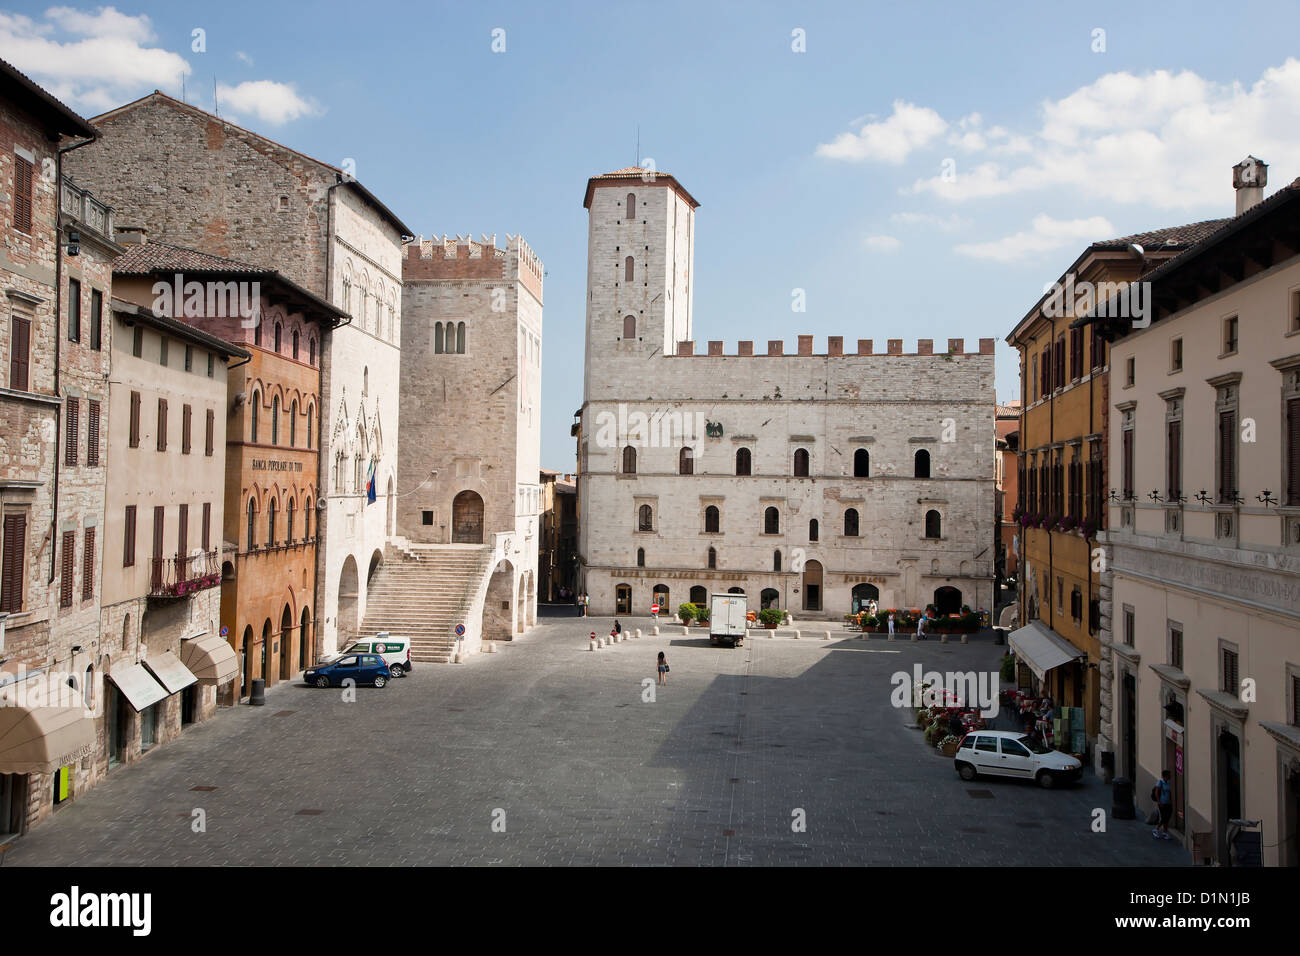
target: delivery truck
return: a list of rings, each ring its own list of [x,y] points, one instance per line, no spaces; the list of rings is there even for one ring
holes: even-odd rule
[[[746,635],[747,621],[747,597],[742,594],[727,593],[710,595],[710,637],[713,644],[728,643],[733,647],[739,646]]]

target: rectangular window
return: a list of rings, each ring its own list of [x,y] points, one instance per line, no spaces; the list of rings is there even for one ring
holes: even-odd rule
[[[1300,332],[1300,290],[1290,292],[1290,315],[1288,327],[1288,331],[1293,332]]]
[[[1221,692],[1237,697],[1240,692],[1239,665],[1239,656],[1236,649],[1225,646],[1221,648]]]
[[[14,154],[14,163],[13,227],[18,231],[28,234],[32,233],[34,169],[33,163],[22,157]]]
[[[1065,337],[1058,338],[1055,345],[1054,386],[1059,389],[1063,387],[1066,383],[1066,348]]]
[[[1121,467],[1122,483],[1122,497],[1126,500],[1131,500],[1136,497],[1135,488],[1134,461],[1134,429],[1132,425],[1128,425],[1123,428],[1121,449],[1122,457]]]
[[[1089,634],[1097,634],[1100,630],[1100,598],[1093,598],[1089,604]]]
[[[72,342],[80,342],[81,334],[81,283],[75,279],[69,279],[68,284],[68,340]]]
[[[3,516],[3,555],[0,570],[0,612],[17,613],[23,609],[25,582],[25,566],[26,548],[25,537],[26,513],[10,513]]]
[[[1084,364],[1083,347],[1083,327],[1070,330],[1069,352],[1070,356],[1070,377],[1074,382],[1082,378]]]
[[[1300,396],[1286,400],[1286,416],[1284,458],[1287,468],[1287,486],[1286,503],[1290,506],[1300,505]]]
[[[215,415],[212,409],[206,410],[205,431],[205,456],[210,457],[214,455],[214,445]]]
[[[1182,370],[1183,366],[1183,342],[1182,338],[1176,338],[1171,341],[1170,368],[1170,372],[1178,372]]]
[[[1034,393],[1033,397],[1035,401],[1041,396],[1041,380],[1039,374],[1039,356],[1034,354],[1031,358],[1031,373],[1030,378]]]
[[[1087,475],[1087,501],[1086,508],[1088,517],[1097,529],[1105,527],[1105,496],[1100,442],[1093,442],[1091,446],[1090,457],[1086,467]]]
[[[163,506],[154,506],[153,511],[153,557],[156,561],[162,559],[165,525],[165,514]]]
[[[95,596],[95,528],[87,528],[84,537],[81,555],[81,597],[82,601],[88,601]]]
[[[1067,514],[1079,521],[1083,520],[1084,478],[1083,473],[1084,469],[1083,462],[1076,456],[1069,466],[1069,494],[1067,510]]]
[[[160,336],[159,364],[164,367],[168,365],[169,341],[166,336]]]
[[[1235,410],[1224,410],[1219,413],[1217,440],[1218,446],[1218,504],[1235,504],[1237,496],[1236,465],[1235,455],[1237,430]]]
[[[1166,498],[1169,502],[1177,503],[1181,497],[1182,458],[1181,449],[1181,419],[1174,419],[1167,422],[1166,473]]]
[[[89,338],[90,349],[98,351],[102,349],[102,314],[103,294],[98,290],[91,290],[91,304]]]
[[[78,463],[79,415],[79,399],[70,396],[66,399],[65,446],[65,465],[74,466]]]
[[[188,404],[184,404],[182,418],[182,454],[190,455],[191,447],[192,406]]]
[[[1300,674],[1291,674],[1290,679],[1291,702],[1290,713],[1290,722],[1292,726],[1300,727]]]
[[[1223,323],[1223,356],[1234,354],[1238,351],[1238,334],[1239,326],[1238,317],[1233,316],[1225,319]]]
[[[1083,613],[1083,603],[1082,592],[1079,586],[1073,586],[1071,594],[1071,619],[1077,623],[1081,622]]]
[[[133,331],[132,356],[138,358],[142,358],[143,350],[143,329],[137,325]]]
[[[158,398],[157,423],[157,450],[161,452],[165,452],[167,448],[167,418],[168,404],[166,399]]]
[[[136,531],[136,505],[129,505],[125,507],[124,536],[123,567],[132,567],[135,563]]]
[[[184,362],[184,370],[188,372],[192,371],[193,363],[193,350],[191,345],[185,345]]]
[[[212,378],[214,377],[214,358],[213,354],[209,353],[207,355],[207,377]]]
[[[73,597],[75,558],[75,531],[65,531],[62,536],[61,574],[60,587],[60,607],[67,608],[73,605]]]
[[[1064,614],[1064,602],[1063,579],[1060,577],[1056,577],[1056,609],[1058,614]]]
[[[1126,605],[1123,608],[1123,640],[1125,644],[1130,647],[1134,646],[1135,642],[1135,614],[1132,606]]]
[[[188,534],[189,524],[188,503],[183,503],[178,506],[177,554],[178,559],[183,558],[188,554]]]
[[[1105,366],[1106,343],[1101,333],[1100,323],[1095,322],[1090,325],[1091,333],[1090,349],[1091,353],[1091,367],[1096,370]]]
[[[13,315],[11,321],[9,388],[23,392],[29,390],[30,348],[30,338],[31,320]]]
[[[1183,670],[1183,633],[1181,625],[1175,624],[1170,624],[1169,631],[1169,654],[1168,665],[1179,670]]]
[[[1131,356],[1126,361],[1126,374],[1125,381],[1127,386],[1131,386],[1135,385],[1135,358]]]
[[[140,393],[133,390],[130,395],[129,430],[129,447],[138,449],[140,441],[140,419],[141,397]]]
[[[210,550],[211,540],[210,536],[211,528],[211,503],[205,502],[202,507],[202,512],[201,543],[203,551],[206,552]]]
[[[96,467],[100,464],[99,457],[100,420],[101,410],[99,401],[88,400],[87,466]]]

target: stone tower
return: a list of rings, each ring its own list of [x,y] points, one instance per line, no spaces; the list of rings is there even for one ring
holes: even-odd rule
[[[585,400],[602,399],[618,394],[628,375],[644,374],[644,362],[655,355],[673,355],[677,342],[692,339],[694,231],[696,200],[669,174],[631,166],[588,180],[584,203],[589,215],[588,297],[586,327]]]

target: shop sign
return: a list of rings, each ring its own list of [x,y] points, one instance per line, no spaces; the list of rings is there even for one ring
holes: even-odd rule
[[[255,470],[291,472],[302,472],[303,468],[301,461],[285,460],[257,459],[251,459],[251,469]]]

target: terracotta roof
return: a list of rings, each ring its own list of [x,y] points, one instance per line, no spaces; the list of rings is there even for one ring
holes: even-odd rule
[[[996,417],[1007,418],[1019,417],[1023,410],[1020,406],[996,405]]]
[[[224,272],[236,274],[267,273],[265,269],[254,265],[152,240],[142,244],[128,247],[128,251],[115,260],[113,266],[114,273],[122,275],[150,275],[158,271],[180,271]]]
[[[242,348],[185,322],[163,315],[145,307],[114,297],[111,301],[111,309],[120,315],[127,317],[128,321],[140,321],[157,329],[168,332],[184,340],[191,341],[208,348],[228,358],[235,357],[246,359],[250,357],[250,353]]]
[[[1188,247],[1216,231],[1231,220],[1231,217],[1198,222],[1140,233],[1118,238],[1094,243],[1092,247],[1101,249],[1114,248],[1123,249],[1132,244],[1138,244],[1148,251],[1160,247]]]

